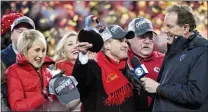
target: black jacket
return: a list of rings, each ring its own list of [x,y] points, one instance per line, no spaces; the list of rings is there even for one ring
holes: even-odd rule
[[[208,41],[201,37],[201,36],[198,32],[194,32],[194,34],[187,39],[183,39],[182,37],[178,38],[172,45],[166,55],[165,60],[163,64],[163,68],[160,72],[158,82],[159,80],[160,85],[157,89],[157,93],[153,107],[153,111],[189,111],[193,110],[200,111],[208,111],[208,55]]]
[[[83,105],[84,111],[97,112],[135,112],[136,110],[136,100],[135,95],[136,97],[135,93],[134,96],[130,97],[122,104],[118,106],[108,106],[104,105],[104,101],[107,96],[107,95],[103,87],[102,79],[101,74],[101,69],[99,65],[93,60],[89,60],[87,64],[83,65],[80,63],[78,59],[77,59],[76,63],[75,63],[72,75],[75,77],[78,82],[78,86],[77,86],[80,93],[80,98]],[[127,70],[123,70],[123,72],[125,71]]]
[[[1,50],[1,59],[2,61],[6,66],[7,69],[8,67],[16,62],[16,54],[13,49],[12,46],[12,44],[11,44],[5,49]]]
[[[8,97],[7,90],[8,92],[7,85],[6,83],[2,83],[1,86],[1,111],[10,111],[8,101]]]

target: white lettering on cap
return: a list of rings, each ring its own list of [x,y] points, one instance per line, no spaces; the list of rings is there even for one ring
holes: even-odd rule
[[[63,83],[60,85],[55,89],[56,93],[58,93],[62,91],[65,87],[69,86],[72,82],[69,78],[68,80]]]
[[[112,29],[111,27],[111,32],[115,34],[118,32],[115,30],[119,29],[119,26],[115,25]]]
[[[136,26],[138,30],[141,25],[146,23],[150,23],[150,22],[146,20],[143,20],[138,22],[137,21]]]

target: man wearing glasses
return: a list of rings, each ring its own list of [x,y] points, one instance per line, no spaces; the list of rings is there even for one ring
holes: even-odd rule
[[[136,18],[131,21],[128,26],[128,30],[134,31],[135,34],[135,38],[131,39],[128,40],[130,49],[128,53],[129,60],[130,59],[135,55],[137,56],[142,64],[144,64],[147,69],[149,73],[145,76],[157,81],[158,74],[164,58],[164,54],[160,53],[161,52],[154,51],[154,39],[157,34],[154,31],[151,21],[145,18],[141,17],[137,18]],[[145,90],[141,89],[140,94],[139,100],[141,101],[137,103],[139,110],[151,110],[151,106],[150,105],[152,101],[152,98],[148,96]]]
[[[35,29],[35,25],[33,21],[33,20],[26,16],[22,16],[21,14],[17,13],[10,13],[12,14],[5,15],[2,19],[2,27],[1,36],[5,33],[11,28],[11,36],[12,44],[11,44],[6,48],[2,50],[1,51],[1,59],[4,64],[8,67],[14,63],[16,62],[16,57],[17,51],[16,47],[17,41],[19,37],[22,32],[27,30],[30,29]],[[14,21],[13,23],[11,22]]]

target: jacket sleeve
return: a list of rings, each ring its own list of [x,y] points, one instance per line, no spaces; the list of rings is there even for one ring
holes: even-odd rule
[[[41,92],[34,92],[34,96],[30,97],[25,97],[24,90],[22,86],[21,80],[19,78],[17,74],[16,70],[11,67],[9,67],[6,73],[7,77],[8,93],[8,98],[10,107],[12,111],[27,111],[32,110],[36,108],[45,102],[45,100]]]
[[[83,88],[83,89],[88,87],[93,84],[96,79],[96,76],[99,76],[101,70],[97,63],[93,60],[87,60],[89,61],[85,64],[80,64],[82,63],[78,60],[80,59],[77,59],[73,69],[72,75],[75,77],[78,82],[78,86],[79,88]],[[99,75],[96,75],[97,74]]]
[[[157,88],[157,92],[160,96],[164,97],[169,100],[173,100],[172,101],[184,104],[191,104],[196,105],[194,104],[201,105],[208,95],[208,57],[208,52],[206,51],[200,55],[196,61],[192,63],[190,69],[190,73],[188,77],[188,82],[186,83],[175,83],[170,85],[168,84],[161,85]]]

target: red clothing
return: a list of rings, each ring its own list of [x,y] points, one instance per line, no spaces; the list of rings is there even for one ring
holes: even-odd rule
[[[101,67],[102,77],[103,86],[105,91],[107,95],[107,97],[104,102],[105,105],[110,106],[115,105],[119,105],[123,104],[126,100],[128,98],[131,96],[132,96],[132,88],[133,90],[132,84],[128,81],[124,75],[121,70],[122,70],[125,68],[126,60],[122,61],[119,62],[119,63],[109,58],[107,58],[103,52],[98,52],[97,54],[97,58],[99,66]]]
[[[161,53],[156,51],[153,51],[150,57],[143,59],[139,57],[137,58],[139,58],[141,63],[144,64],[148,71],[149,73],[145,76],[148,77],[155,80],[156,82],[157,80],[160,68],[162,64],[164,58],[164,54]],[[131,52],[129,49],[128,54],[130,60],[134,55],[132,52],[132,51]],[[148,96],[148,106],[150,106],[152,100],[151,97]]]
[[[8,93],[8,98],[11,110],[14,111],[29,111],[35,109],[39,109],[41,105],[48,101],[46,101],[41,93],[42,88],[47,86],[51,77],[51,75],[47,69],[46,68],[48,65],[53,63],[53,62],[50,58],[46,57],[45,58],[39,75],[38,73],[23,55],[19,54],[17,56],[17,63],[14,64],[7,69],[6,73],[7,77]],[[39,77],[41,76],[42,78]]]
[[[75,65],[70,62],[70,61],[63,59],[61,59],[56,62],[56,67],[60,69],[61,70],[65,71],[65,75],[70,76],[72,75],[72,71],[74,66]]]

